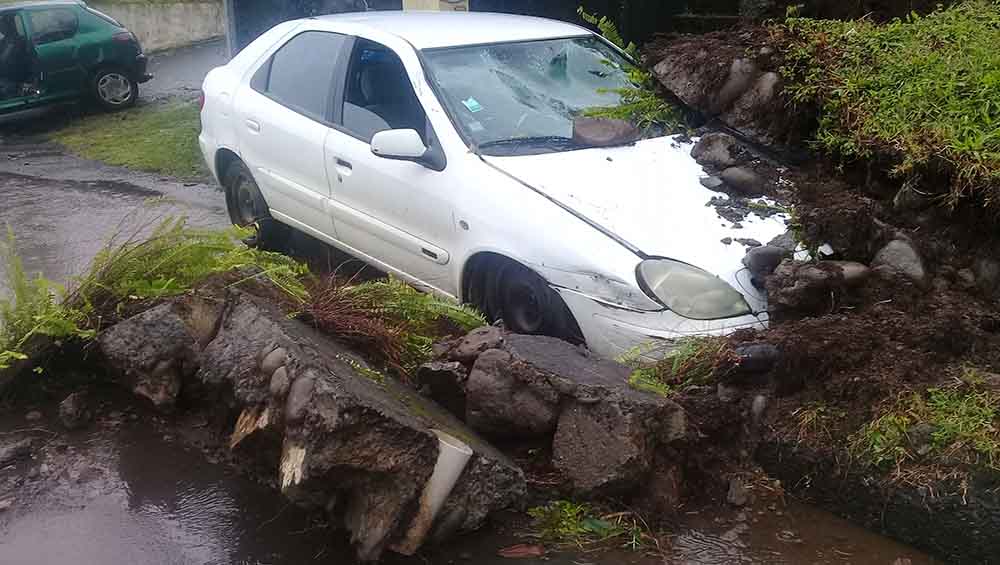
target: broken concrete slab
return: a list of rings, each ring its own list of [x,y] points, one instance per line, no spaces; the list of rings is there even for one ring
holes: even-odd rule
[[[505,436],[511,434],[553,437],[553,463],[569,480],[573,488],[582,496],[625,493],[634,490],[650,472],[658,449],[684,436],[686,432],[686,419],[682,409],[667,398],[631,388],[628,383],[631,370],[623,365],[597,357],[586,350],[556,338],[512,334],[505,337],[503,349],[489,350],[480,355],[469,377],[466,416],[470,426],[487,434]]]
[[[326,510],[335,522],[347,529],[361,561],[374,561],[390,546],[409,539],[398,547],[409,552],[423,541],[423,532],[432,531],[432,538],[441,540],[456,532],[476,529],[493,512],[521,504],[526,489],[524,475],[517,466],[440,407],[400,383],[371,369],[351,350],[288,315],[272,303],[238,291],[228,293],[212,338],[196,356],[198,368],[182,373],[185,399],[198,390],[207,409],[222,415],[230,427],[229,445],[242,457],[252,459],[295,503]],[[457,437],[471,448],[474,454],[448,495],[436,521],[416,524],[422,497],[439,455],[439,441],[432,429]],[[109,346],[126,340],[153,339],[166,320],[176,343],[192,344],[179,329],[191,325],[183,316],[182,300],[166,304],[152,315],[140,315],[123,323],[127,330],[110,333],[123,339],[109,341]],[[129,348],[108,347],[120,369],[152,364],[186,349],[172,346],[149,351],[137,348],[144,361],[143,365],[124,357]]]

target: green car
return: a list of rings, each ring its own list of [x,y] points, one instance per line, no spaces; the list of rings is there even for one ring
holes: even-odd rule
[[[105,109],[114,110],[132,106],[138,98],[138,85],[153,78],[146,72],[147,60],[136,37],[112,18],[88,7],[83,2],[63,1],[41,1],[0,5],[0,115],[48,104],[83,98],[90,98]]]

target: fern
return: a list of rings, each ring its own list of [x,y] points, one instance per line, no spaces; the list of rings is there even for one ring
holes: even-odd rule
[[[582,19],[588,23],[597,27],[603,37],[618,47],[632,58],[637,60],[638,56],[638,48],[636,44],[632,42],[626,43],[624,39],[621,35],[615,22],[606,16],[599,16],[586,12],[583,6],[578,7],[578,13]]]

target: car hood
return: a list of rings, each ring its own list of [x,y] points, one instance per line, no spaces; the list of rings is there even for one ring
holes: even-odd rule
[[[690,154],[694,142],[677,137],[661,137],[641,141],[629,146],[598,148],[523,156],[483,157],[490,163],[618,236],[647,255],[676,259],[702,268],[734,284],[736,273],[742,269],[742,259],[749,248],[735,239],[753,240],[765,244],[787,230],[787,214],[777,214],[764,218],[752,212],[737,225],[723,218],[709,202],[713,197],[729,200],[727,195],[704,188],[699,179],[707,175]]]

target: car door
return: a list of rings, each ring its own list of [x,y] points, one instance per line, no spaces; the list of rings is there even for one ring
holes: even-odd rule
[[[28,67],[30,61],[24,60],[22,70],[15,69],[16,65],[4,63],[4,67],[0,67],[0,113],[14,112],[23,109],[32,97],[25,95],[22,81],[29,77],[20,75],[28,75]],[[0,17],[3,21],[0,27],[0,57],[14,57],[17,50],[27,50],[27,36],[24,26],[22,16],[19,10],[0,11]],[[21,49],[15,47],[15,42],[20,42]],[[6,37],[5,31],[11,35]]]
[[[324,143],[332,121],[332,101],[335,90],[335,72],[341,53],[348,53],[351,40],[348,36],[322,31],[304,31],[292,37],[273,53],[240,88],[234,99],[234,116],[240,155],[250,169],[274,217],[282,222],[317,236],[335,237],[333,219],[325,210],[330,191],[324,159]]]
[[[79,43],[76,38],[79,28],[79,20],[76,11],[71,7],[30,8],[24,12],[26,26],[34,52],[34,70],[39,79],[42,99],[56,98],[79,93],[84,88],[86,79],[85,71],[79,59]]]
[[[440,183],[442,173],[415,162],[384,159],[373,154],[370,143],[375,132],[391,129],[416,129],[426,143],[434,137],[424,111],[414,92],[411,80],[398,55],[386,46],[364,39],[358,39],[353,47],[341,96],[337,103],[340,113],[336,129],[331,131],[326,140],[326,160],[332,192],[331,208],[340,241],[352,248],[354,253],[407,275],[416,285],[454,297],[458,294],[449,271],[451,258],[448,242],[454,240],[454,223],[451,204]]]

